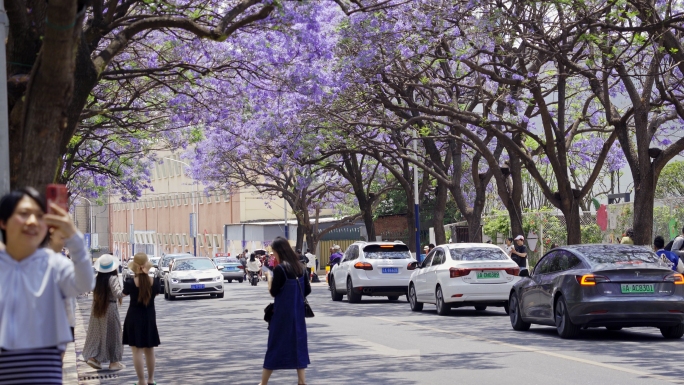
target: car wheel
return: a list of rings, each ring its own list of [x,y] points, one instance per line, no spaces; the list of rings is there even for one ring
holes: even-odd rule
[[[661,333],[665,339],[677,339],[681,338],[684,334],[684,324],[679,324],[675,326],[665,327],[660,328]]]
[[[569,339],[576,338],[579,334],[581,330],[581,327],[572,323],[569,314],[566,303],[563,296],[561,294],[556,301],[554,313],[555,317],[555,322],[559,336],[564,339]]]
[[[166,286],[164,289],[164,297],[167,301],[169,299],[169,295],[166,289]]]
[[[239,279],[238,281],[239,283],[243,283],[244,280],[243,279]]]
[[[388,300],[391,301],[395,301],[399,299],[399,296],[388,296]]]
[[[362,297],[361,293],[355,293],[353,289],[353,285],[351,279],[347,279],[347,295],[348,303],[357,303],[361,301],[361,297]]]
[[[223,292],[221,293],[216,294],[216,297],[219,298],[224,298],[224,294]]]
[[[511,314],[510,313],[509,304],[508,302],[503,306],[504,308],[504,310],[507,315]]]
[[[444,301],[443,295],[441,287],[442,286],[438,286],[436,290],[436,306],[437,314],[443,316],[447,315],[450,313],[451,309],[450,305],[446,304]]]
[[[524,331],[529,330],[531,324],[523,320],[521,314],[520,305],[517,294],[515,292],[510,295],[508,307],[511,324],[514,330],[519,331]]]
[[[337,290],[335,287],[334,280],[331,279],[330,289],[332,302],[333,301],[341,301],[343,298],[343,294],[337,292]]]
[[[476,311],[483,311],[487,309],[487,306],[486,306],[479,305],[474,307]]]
[[[619,326],[608,326],[607,325],[606,330],[611,331],[619,331],[623,329],[623,327]]]
[[[232,279],[228,279],[228,283],[232,283]]]
[[[167,298],[171,301],[173,301],[177,298],[176,297],[169,293],[169,298]]]
[[[416,293],[415,288],[413,284],[411,284],[409,288],[408,299],[410,304],[411,310],[415,312],[419,312],[423,310],[423,304],[422,302],[418,302]]]

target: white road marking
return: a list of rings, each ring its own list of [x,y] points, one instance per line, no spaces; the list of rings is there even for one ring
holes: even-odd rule
[[[608,364],[549,351],[526,346],[518,345],[462,333],[443,330],[411,322],[404,321],[400,321],[382,317],[372,316],[372,318],[396,324],[402,324],[408,326],[452,335],[475,341],[486,342],[499,345],[553,357],[599,367],[656,379],[667,382],[678,384],[684,384],[684,380],[677,379],[644,371]]]

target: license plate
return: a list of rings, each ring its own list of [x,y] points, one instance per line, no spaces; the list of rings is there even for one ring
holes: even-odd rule
[[[644,293],[651,294],[655,292],[654,288],[654,284],[621,284],[621,292],[624,294],[639,294]]]
[[[192,286],[191,284],[191,289],[204,289],[205,287],[205,285],[203,284],[193,284]]]
[[[500,272],[496,271],[482,271],[476,273],[476,278],[479,279],[493,279],[500,278]]]
[[[394,267],[390,267],[392,268],[382,268],[381,271],[384,274],[397,274],[398,272],[398,268]]]

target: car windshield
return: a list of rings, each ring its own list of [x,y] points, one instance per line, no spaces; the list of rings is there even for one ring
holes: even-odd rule
[[[452,260],[461,261],[489,261],[508,260],[509,258],[501,249],[497,248],[452,248],[450,252]]]
[[[218,264],[231,263],[239,263],[239,262],[236,258],[232,257],[219,257],[221,258],[216,258],[215,257],[214,262]]]
[[[391,244],[389,245],[369,245],[363,248],[365,259],[410,259],[411,255],[407,246],[403,244]]]
[[[175,258],[173,257],[163,257],[161,260],[159,265],[162,267],[168,267],[169,263]]]
[[[212,262],[208,259],[204,258],[194,258],[192,259],[180,259],[175,262],[173,268],[174,271],[201,270],[207,270],[216,268]]]
[[[619,249],[613,250],[608,249],[588,252],[584,253],[585,257],[593,264],[610,264],[623,265],[646,264],[661,264],[661,259],[654,253],[644,249],[640,250]]]

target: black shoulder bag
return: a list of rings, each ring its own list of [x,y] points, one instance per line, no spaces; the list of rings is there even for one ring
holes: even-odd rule
[[[297,278],[297,284],[300,290],[300,292],[304,300],[305,310],[305,318],[312,318],[315,316],[313,311],[310,306],[307,299],[303,292],[301,285],[299,281],[299,278]]]

